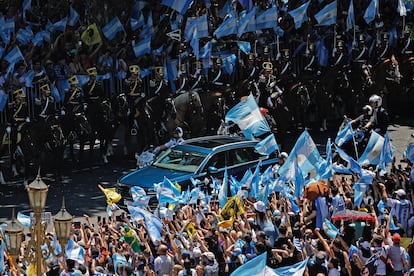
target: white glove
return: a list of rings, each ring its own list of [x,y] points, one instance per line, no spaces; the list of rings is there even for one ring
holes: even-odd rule
[[[30,118],[28,117],[27,116],[25,120],[27,124],[28,123],[30,122]]]
[[[62,109],[61,111],[61,115],[64,116],[65,114],[65,110]]]
[[[11,127],[9,126],[7,126],[6,131],[9,135],[11,132]]]
[[[160,151],[160,147],[156,147],[153,151],[153,152],[156,156]]]

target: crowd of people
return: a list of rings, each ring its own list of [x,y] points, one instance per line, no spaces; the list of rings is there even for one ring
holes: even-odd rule
[[[370,7],[366,1],[353,1],[355,17],[350,31],[347,27],[350,3],[338,2],[337,13],[335,28],[330,25],[315,28],[315,14],[326,5],[325,1],[313,1],[308,13],[310,19],[304,20],[296,27],[298,19],[289,12],[302,6],[302,1],[251,1],[251,6],[245,1],[194,1],[184,16],[166,4],[155,5],[139,1],[129,1],[125,7],[114,6],[114,14],[108,14],[108,5],[103,12],[94,1],[48,2],[46,8],[38,1],[1,1],[0,8],[2,25],[13,22],[12,31],[2,27],[0,82],[2,123],[11,125],[11,153],[18,151],[18,126],[29,121],[49,123],[58,114],[65,121],[73,121],[73,116],[81,110],[86,112],[91,123],[96,121],[103,101],[115,95],[125,94],[129,108],[128,124],[131,135],[136,135],[139,128],[136,121],[143,98],[149,99],[158,116],[156,120],[160,126],[162,102],[174,93],[182,93],[192,90],[204,93],[225,92],[241,82],[239,98],[253,92],[259,106],[270,110],[280,133],[285,133],[290,111],[298,117],[311,114],[311,109],[292,111],[298,107],[310,106],[316,101],[309,96],[318,96],[317,105],[326,105],[318,111],[317,127],[324,132],[327,128],[326,99],[337,99],[342,96],[343,101],[356,99],[339,93],[333,97],[324,97],[330,93],[304,94],[306,102],[294,107],[285,94],[295,84],[318,85],[330,68],[337,68],[345,80],[353,72],[369,75],[375,64],[388,60],[384,79],[396,84],[403,77],[395,65],[413,55],[409,17],[411,13],[408,3],[409,16],[397,12],[405,1],[382,1],[378,12],[370,22],[364,15]],[[301,196],[293,200],[281,191],[274,191],[261,200],[243,195],[236,211],[226,217],[218,203],[205,198],[199,198],[196,203],[158,208],[155,214],[162,222],[159,240],[154,240],[148,220],[139,219],[124,210],[111,210],[106,218],[86,218],[85,222],[71,229],[70,250],[84,253],[56,259],[45,247],[43,270],[46,275],[226,275],[266,252],[266,265],[273,269],[292,266],[307,259],[306,275],[406,275],[413,266],[414,246],[410,243],[414,224],[413,197],[414,170],[410,161],[402,168],[393,162],[385,176],[376,175],[360,204],[354,207],[356,175],[335,175],[327,181],[328,191],[313,198]],[[256,7],[262,12],[271,9],[273,4],[278,8],[278,24],[237,35],[237,31],[222,37],[215,31],[233,14],[246,14]],[[389,119],[378,95],[364,110],[365,114],[352,122],[362,121],[361,128],[373,128],[384,136]],[[5,265],[2,272],[6,275],[33,275],[33,268],[23,258],[28,240],[22,244],[22,252],[17,260],[11,260],[3,241],[0,246]],[[193,39],[173,39],[176,33],[184,35],[187,18],[197,19],[207,14],[208,35],[197,40],[203,44],[194,46]],[[99,25],[103,27],[117,14],[123,29],[112,37],[97,35],[100,31],[92,24],[104,19]],[[368,99],[364,93],[371,80],[367,78],[361,87],[354,87],[355,95],[361,96],[360,107],[352,101],[345,113],[356,117]],[[150,51],[139,55],[135,48],[146,36],[152,36]],[[340,211],[356,209],[362,217],[333,219]],[[213,44],[207,55],[197,59],[198,51],[209,43]],[[174,143],[182,139],[183,129],[176,129]],[[320,220],[321,198],[325,204],[324,215],[327,221]],[[375,93],[389,95],[390,91],[382,88]],[[17,33],[28,31],[30,40]],[[288,154],[280,153],[281,166]],[[17,60],[10,55],[14,50],[18,50]],[[163,144],[156,151],[168,148],[171,144]],[[64,26],[57,24],[68,14]],[[333,236],[331,221],[338,230]],[[278,140],[281,144],[286,137],[280,136]],[[51,243],[55,233],[49,233]],[[182,30],[172,29],[178,24]],[[171,59],[177,60],[170,66]]]

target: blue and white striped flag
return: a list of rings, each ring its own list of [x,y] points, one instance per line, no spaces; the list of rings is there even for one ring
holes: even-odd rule
[[[340,148],[336,145],[335,144],[336,151],[342,159],[348,162],[350,166],[350,170],[352,173],[356,173],[361,175],[363,172],[360,164],[347,154]],[[339,172],[337,169],[339,168],[337,167],[333,169],[337,172]]]
[[[320,176],[323,179],[327,179],[333,176],[332,156],[331,139],[332,138],[328,138],[326,146],[326,157],[324,161],[318,169],[317,167],[317,172]]]
[[[246,54],[249,54],[251,51],[251,47],[250,42],[244,41],[238,41],[237,43],[240,50],[241,51]]]
[[[139,42],[134,44],[133,47],[134,53],[136,57],[139,57],[145,54],[147,54],[151,53],[151,36],[147,36]]]
[[[71,238],[70,238],[67,244],[65,249],[66,255],[66,259],[70,259],[76,261],[80,264],[84,264],[85,262],[85,252],[84,248],[79,245]]]
[[[270,132],[270,128],[266,120],[263,116],[256,102],[251,94],[244,100],[237,104],[228,111],[225,117],[225,121],[227,122],[231,121],[237,124],[247,138],[253,140],[255,136],[259,136],[266,133]]]
[[[30,216],[24,215],[23,213],[19,212],[17,214],[17,219],[24,227],[29,228],[30,228],[31,223],[31,219]]]
[[[151,37],[153,35],[154,31],[153,22],[152,11],[151,11],[148,16],[147,21],[140,33],[139,35],[141,38],[145,38],[149,36]]]
[[[267,255],[267,251],[250,260],[240,266],[229,275],[232,276],[246,276],[265,275],[275,275],[271,270],[270,268],[266,266]]]
[[[67,23],[67,25],[71,26],[75,26],[78,22],[80,20],[80,16],[78,12],[71,6],[69,12],[69,17]]]
[[[179,13],[183,15],[184,15],[192,4],[193,2],[193,0],[162,0],[162,4],[171,8],[172,9],[176,10]]]
[[[9,18],[4,21],[4,25],[2,27],[2,31],[6,33],[10,34],[15,32],[15,22],[14,18]]]
[[[32,39],[32,43],[36,46],[42,46],[43,44],[43,32],[41,31],[37,33],[36,33]]]
[[[133,31],[137,30],[137,29],[145,24],[145,20],[143,15],[141,12],[140,15],[138,19],[132,18],[130,18],[130,20],[131,30]]]
[[[133,202],[139,204],[135,206],[137,206],[145,208],[147,207],[150,199],[150,196],[147,196],[147,195],[144,189],[138,186],[133,186],[132,188],[131,186],[130,192],[132,196]]]
[[[210,59],[212,47],[212,43],[213,42],[209,41],[200,49],[200,58],[209,59]]]
[[[352,128],[351,124],[348,122],[347,122],[345,127],[338,131],[337,135],[335,139],[335,143],[340,147],[346,142],[351,139],[352,139],[355,134],[355,132]]]
[[[186,27],[184,33],[184,37],[187,41],[191,40],[194,29],[197,29],[199,39],[200,38],[205,38],[209,36],[208,21],[207,14],[204,14],[198,18],[190,17],[187,20]]]
[[[273,274],[267,273],[262,275],[266,275],[285,276],[300,276],[304,275],[307,266],[308,260],[309,259],[306,259],[302,261],[293,265],[287,266],[282,267],[274,269],[272,271]],[[253,274],[248,274],[251,275]]]
[[[405,150],[403,154],[403,157],[407,159],[412,163],[414,163],[414,143],[410,143]]]
[[[227,168],[226,166],[225,170],[222,183],[218,194],[219,206],[221,208],[223,208],[227,201],[228,191],[228,175]]]
[[[372,131],[371,134],[370,138],[364,152],[361,156],[357,161],[361,166],[374,165],[378,165],[380,161],[381,152],[384,142],[384,137],[383,137],[374,131]]]
[[[214,36],[219,39],[225,36],[231,35],[233,34],[237,34],[237,17],[235,16],[228,16],[224,21],[214,32]]]
[[[25,45],[29,43],[33,37],[33,33],[30,29],[30,27],[25,28],[27,29],[21,29],[17,32],[16,37],[16,39],[20,44]]]
[[[384,138],[384,143],[381,151],[380,160],[380,165],[379,163],[380,171],[380,175],[384,175],[387,173],[386,166],[392,162],[393,155],[396,149],[395,148],[391,143],[388,131],[387,131]]]
[[[142,219],[144,219],[148,233],[152,242],[156,245],[160,240],[161,242],[161,233],[163,226],[163,224],[160,218],[146,210],[138,207],[128,205],[127,207],[129,212],[131,215],[133,220],[136,221]]]
[[[346,23],[346,30],[349,31],[349,30],[354,28],[355,26],[355,16],[354,9],[353,0],[350,0],[348,11],[348,13]]]
[[[366,10],[363,17],[366,23],[369,24],[373,21],[374,21],[375,17],[379,14],[379,1],[377,0],[371,0],[371,1]]]
[[[102,28],[102,32],[107,39],[109,40],[113,40],[118,32],[120,32],[124,31],[123,25],[122,24],[117,16],[115,16],[111,21]]]
[[[308,131],[306,129],[301,135],[296,142],[287,159],[283,165],[279,169],[278,173],[282,176],[286,175],[290,168],[292,162],[296,159],[301,170],[303,175],[305,176],[312,170],[319,167],[324,161],[319,152],[315,144]]]
[[[354,206],[360,206],[365,195],[365,193],[369,185],[371,185],[374,178],[374,176],[370,174],[363,174],[353,186],[354,194]]]
[[[29,10],[30,12],[32,9],[31,4],[31,0],[24,0],[22,5],[23,9],[23,11]]]
[[[20,61],[23,60],[24,60],[24,58],[18,46],[16,46],[3,58],[11,64],[15,64]]]
[[[0,34],[0,36],[5,45],[9,45],[10,43],[11,34],[8,32],[1,31]]]
[[[289,15],[291,15],[295,23],[295,28],[298,29],[300,28],[303,23],[307,20],[308,20],[307,11],[309,5],[311,1],[308,1],[297,8],[288,12]]]
[[[323,229],[326,234],[333,240],[335,239],[337,235],[341,235],[340,231],[337,228],[331,221],[326,218],[324,220]]]
[[[276,6],[274,6],[264,11],[259,15],[256,16],[256,29],[259,30],[270,28],[275,28],[277,25],[277,18],[278,14]]]
[[[328,4],[317,13],[314,16],[320,26],[327,26],[331,25],[336,24],[337,14],[337,0],[334,0],[334,1]]]
[[[242,12],[239,18],[238,28],[237,33],[238,37],[241,37],[244,33],[248,32],[252,32],[256,31],[255,17],[257,10],[257,6],[255,6],[248,12]]]
[[[51,25],[49,31],[53,33],[57,31],[65,32],[67,23],[67,17],[65,17]]]
[[[195,55],[196,60],[199,60],[199,51],[200,53],[199,46],[199,40],[197,28],[194,28],[193,35],[190,44],[193,49],[194,57]]]
[[[255,145],[255,149],[261,154],[265,155],[269,155],[274,152],[278,150],[279,150],[279,148],[274,135],[272,132],[271,134],[261,141]]]

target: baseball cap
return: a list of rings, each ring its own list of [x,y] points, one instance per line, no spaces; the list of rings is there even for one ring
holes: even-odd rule
[[[202,254],[201,250],[199,249],[201,248],[195,247],[193,250],[193,256],[196,258],[200,257]]]
[[[401,239],[401,238],[400,234],[396,233],[392,236],[392,241],[395,243],[399,243]]]
[[[406,192],[402,189],[399,189],[396,191],[395,192],[399,197],[406,196]]]
[[[215,257],[214,253],[210,252],[204,252],[202,255],[206,257],[209,261],[211,261],[215,260]]]
[[[253,204],[256,211],[261,212],[262,212],[262,213],[266,211],[266,208],[264,203],[262,202],[264,201],[258,201]]]

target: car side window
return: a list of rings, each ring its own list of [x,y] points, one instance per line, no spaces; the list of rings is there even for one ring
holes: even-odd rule
[[[227,165],[229,165],[228,162],[226,162],[227,159],[226,152],[219,152],[212,156],[208,162],[206,167],[204,168],[207,168],[211,166],[216,168],[219,169],[223,168]]]
[[[232,160],[232,164],[235,165],[251,161],[257,160],[260,158],[260,154],[257,153],[253,147],[248,147],[244,148],[241,148],[233,150],[230,153],[230,159]]]

